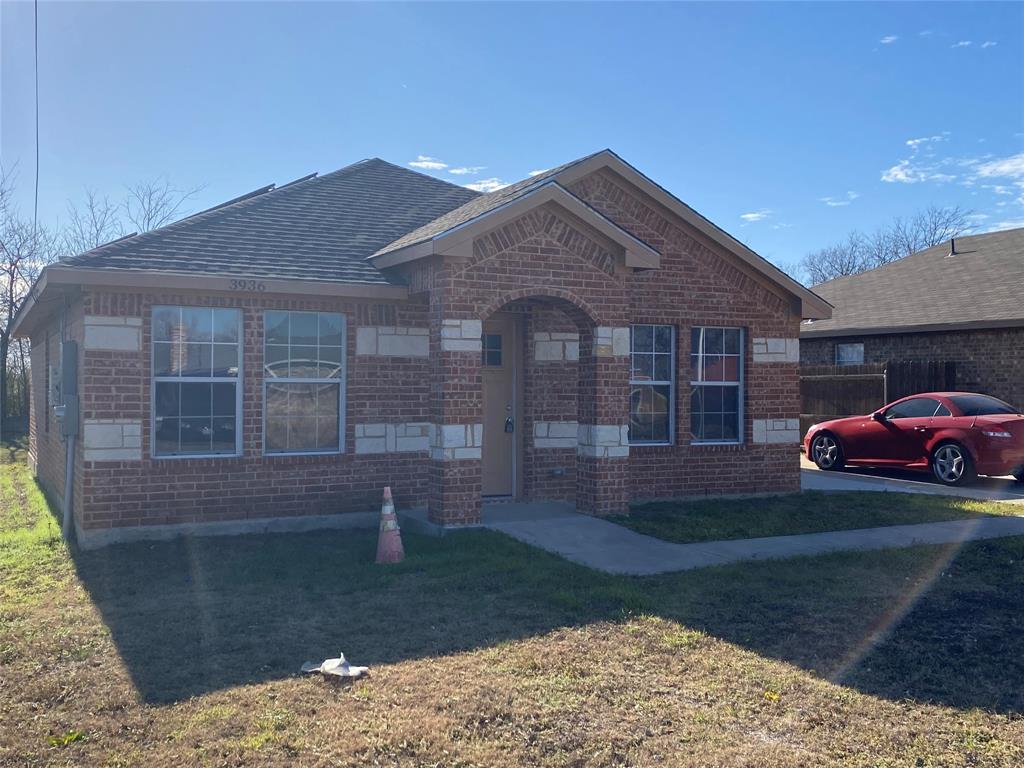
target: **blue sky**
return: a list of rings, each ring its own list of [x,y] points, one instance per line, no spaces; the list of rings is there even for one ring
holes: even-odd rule
[[[87,186],[116,198],[127,184],[163,175],[178,186],[206,185],[190,207],[199,209],[272,182],[283,183],[313,171],[325,172],[375,155],[464,185],[508,182],[607,146],[769,259],[786,264],[858,227],[868,229],[931,204],[959,204],[975,210],[978,230],[1024,224],[1024,3],[617,4],[61,3],[41,2],[39,10],[41,147],[40,220],[52,226]],[[4,166],[17,169],[21,208],[30,213],[33,170],[31,3],[0,2],[0,152]]]

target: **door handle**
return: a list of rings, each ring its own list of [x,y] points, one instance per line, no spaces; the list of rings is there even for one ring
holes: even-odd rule
[[[514,419],[510,416],[506,418],[504,426],[504,433],[514,433]]]

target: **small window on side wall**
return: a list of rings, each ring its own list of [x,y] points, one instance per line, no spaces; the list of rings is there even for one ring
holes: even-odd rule
[[[858,365],[864,363],[864,343],[841,343],[836,345],[836,365]]]
[[[345,352],[345,317],[337,313],[267,311],[264,316],[264,395],[265,409],[264,430],[265,452],[271,454],[314,453],[337,453],[342,450],[343,426],[343,391]]]
[[[691,443],[742,443],[743,367],[743,330],[738,328],[708,327],[694,327],[691,331],[690,383]]]

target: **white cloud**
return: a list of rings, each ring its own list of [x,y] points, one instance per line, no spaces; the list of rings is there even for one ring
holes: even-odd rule
[[[758,211],[745,213],[740,215],[741,219],[748,223],[752,223],[759,222],[769,217],[772,211],[768,209],[763,209]]]
[[[433,157],[422,155],[418,155],[416,160],[408,163],[410,167],[426,170],[441,170],[447,168],[447,164]]]
[[[983,49],[997,46],[998,43],[994,41],[986,41],[981,44],[981,48],[983,48]]]
[[[549,169],[540,169],[538,170],[533,170],[528,173],[528,177],[534,177],[546,173]]]
[[[976,170],[978,175],[986,178],[999,177],[1019,178],[1024,176],[1024,153],[1020,153],[1015,155],[990,161],[979,165]]]
[[[880,39],[880,43],[885,45],[894,43],[900,38],[896,35],[887,35]]]
[[[991,217],[989,214],[981,213],[974,213],[966,216],[967,219],[971,221],[978,222],[983,221]]]
[[[478,192],[487,193],[499,190],[510,185],[499,178],[493,177],[493,178],[485,179],[472,183],[464,185],[465,187]]]
[[[463,167],[449,168],[448,173],[456,175],[474,175],[485,169],[485,166],[461,166]]]
[[[905,141],[906,145],[916,150],[922,145],[933,142],[940,142],[945,140],[945,137],[941,135],[936,135],[934,136],[917,138]]]
[[[986,231],[991,232],[1004,231],[1004,230],[1020,228],[1024,227],[1024,219],[1018,219],[1016,220],[1006,220],[998,222],[989,227]]]
[[[962,40],[964,41],[959,41],[952,45],[951,48],[961,48],[968,47],[972,45],[972,41],[968,40]]]
[[[830,207],[842,207],[850,205],[850,203],[860,197],[860,194],[851,190],[846,193],[845,197],[834,197],[830,196],[819,198],[819,201]]]
[[[920,32],[919,31],[919,36],[923,37],[927,37],[933,35],[933,30],[924,30]]]
[[[932,166],[924,166],[916,165],[908,158],[899,162],[882,173],[881,180],[890,183],[916,183],[928,181],[937,182],[946,182],[955,180],[956,176],[939,172]]]

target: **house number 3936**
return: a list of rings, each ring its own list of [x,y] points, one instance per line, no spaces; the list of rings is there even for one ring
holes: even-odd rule
[[[265,283],[260,281],[248,279],[233,279],[229,281],[231,290],[240,291],[265,292],[266,288]]]

